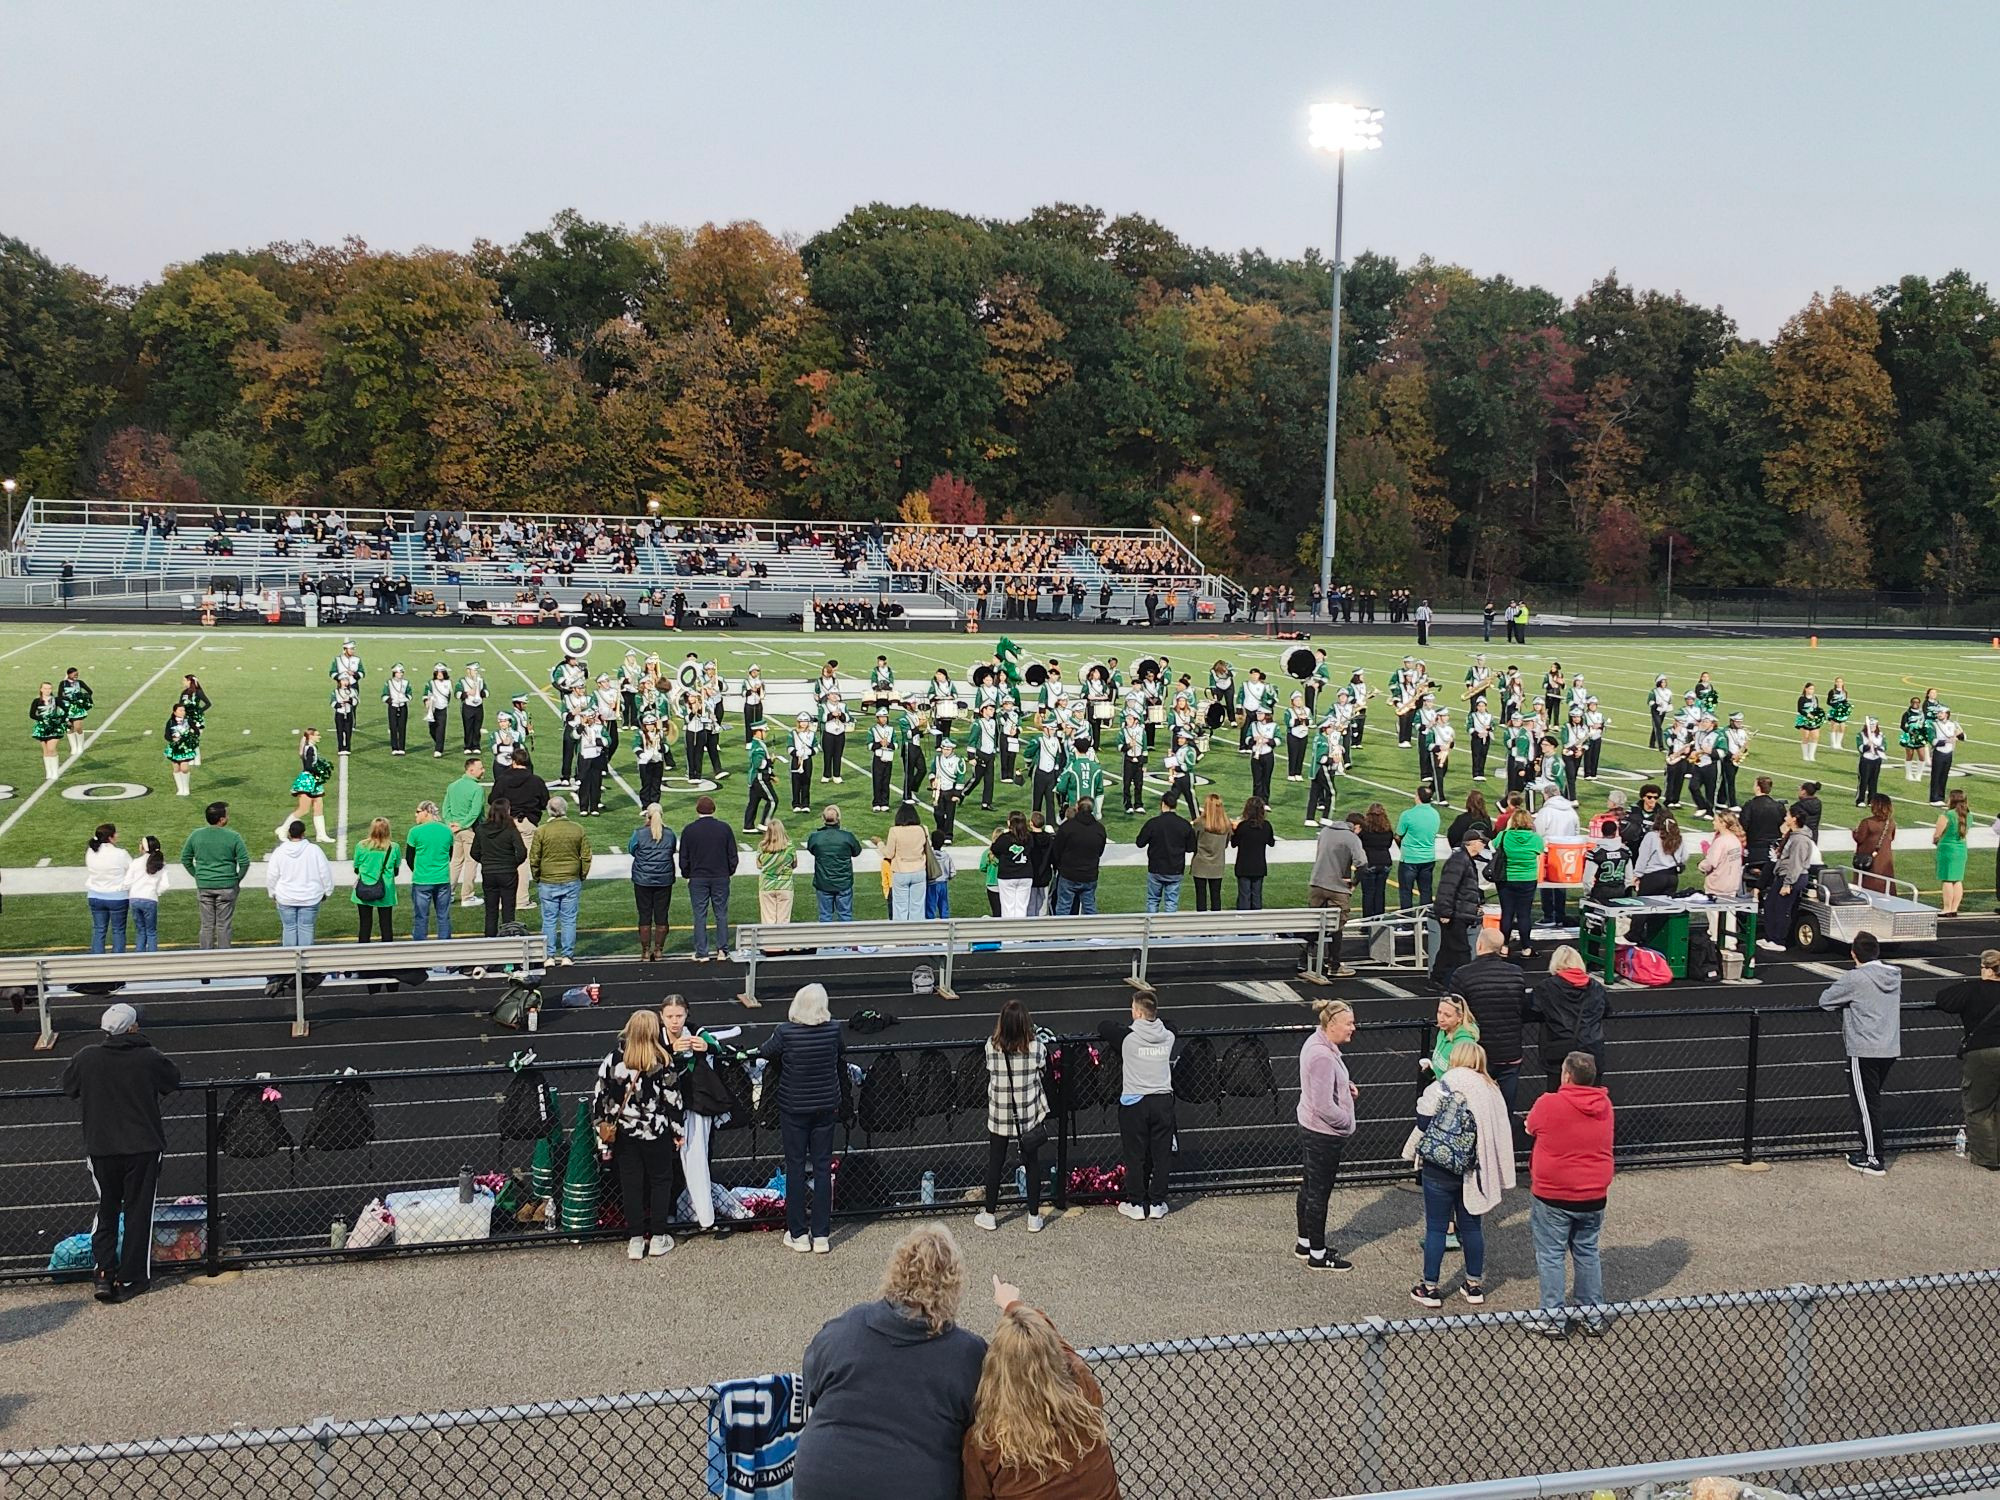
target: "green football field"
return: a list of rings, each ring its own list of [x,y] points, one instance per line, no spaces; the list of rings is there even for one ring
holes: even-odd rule
[[[210,799],[226,799],[255,856],[267,851],[290,798],[300,728],[318,724],[333,760],[328,671],[340,631],[0,626],[0,689],[16,708],[10,747],[0,766],[0,861],[7,895],[0,948],[81,946],[88,929],[82,895],[29,895],[33,870],[77,866],[94,825],[115,822],[127,847],[152,832],[173,856]],[[1741,709],[1754,736],[1740,786],[1769,771],[1787,797],[1806,773],[1823,782],[1828,828],[1852,826],[1853,748],[1804,763],[1793,726],[1794,698],[1809,677],[1823,695],[1835,674],[1844,674],[1856,717],[1873,712],[1890,728],[1891,758],[1881,781],[1907,831],[1930,826],[1927,787],[1903,780],[1894,723],[1911,696],[1935,685],[1968,733],[1957,762],[1980,827],[2000,804],[2000,651],[1968,642],[1636,638],[1540,633],[1531,651],[1440,632],[1423,656],[1452,704],[1474,652],[1485,650],[1494,669],[1517,663],[1536,692],[1551,658],[1583,676],[1611,717],[1601,781],[1582,792],[1585,811],[1601,806],[1604,790],[1660,774],[1644,704],[1655,674],[1664,671],[1677,695],[1707,669],[1720,689],[1722,714]],[[379,813],[401,834],[418,800],[439,797],[460,766],[455,710],[445,760],[433,759],[419,710],[412,715],[409,756],[392,760],[378,688],[395,660],[420,684],[438,660],[458,673],[476,658],[491,685],[487,727],[515,691],[536,693],[537,769],[553,780],[560,743],[546,682],[557,651],[553,632],[428,630],[414,624],[355,635],[367,672],[354,752],[327,786],[326,809],[338,859]],[[773,734],[824,661],[836,660],[853,704],[878,651],[888,656],[903,687],[948,666],[957,678],[992,651],[995,637],[828,634],[672,634],[635,631],[596,634],[590,670],[615,670],[628,645],[657,652],[670,667],[696,649],[733,684],[754,661],[773,690]],[[1215,659],[1263,669],[1288,694],[1278,660],[1287,643],[1243,635],[1169,638],[1085,629],[1073,636],[1028,638],[1030,657],[1057,658],[1073,683],[1087,661],[1116,656],[1128,677],[1136,660],[1161,651],[1201,689]],[[95,690],[87,746],[48,784],[25,712],[39,685],[72,665]],[[1341,807],[1379,799],[1393,815],[1413,797],[1415,752],[1395,748],[1393,712],[1378,698],[1363,749],[1340,785]],[[190,798],[177,798],[162,752],[161,727],[186,671],[199,675],[214,702]],[[1408,634],[1341,632],[1322,637],[1338,682],[1360,666],[1379,690],[1413,643]],[[984,910],[976,842],[1028,795],[1001,787],[992,815],[962,808],[954,905],[960,913]],[[638,777],[625,736],[606,782],[605,816],[585,824],[596,848],[622,848],[636,812]],[[844,785],[815,785],[816,802],[839,801],[849,827],[866,839],[887,825],[871,811],[864,734],[849,738]],[[589,884],[582,918],[594,946],[615,948],[633,913],[622,881]],[[1248,764],[1221,734],[1199,770],[1235,813],[1251,790]],[[732,705],[722,738],[726,777],[715,791],[721,814],[740,826],[745,799],[740,722]],[[1274,782],[1274,821],[1281,839],[1303,839],[1304,783],[1287,783],[1281,758]],[[192,900],[171,890],[161,916],[163,945],[192,940]],[[1138,905],[1139,872],[1108,869],[1100,903],[1111,910]],[[267,901],[247,895],[238,920],[239,940],[276,935]],[[685,821],[702,788],[670,775],[662,798],[670,821]],[[1303,896],[1304,866],[1274,865],[1267,905]],[[1116,812],[1117,756],[1106,742],[1113,842],[1128,842],[1137,822]],[[321,920],[323,938],[352,934],[352,909],[338,897]],[[1447,789],[1456,804],[1471,783],[1463,731]],[[1898,873],[1933,886],[1928,856],[1904,850]],[[883,914],[872,878],[861,881],[856,915]],[[738,917],[754,917],[754,893],[739,881]],[[1975,856],[1971,884],[1984,890],[1992,861]],[[801,879],[797,915],[810,917],[812,894]],[[784,814],[796,839],[818,823]],[[1496,755],[1488,795],[1504,785]]]

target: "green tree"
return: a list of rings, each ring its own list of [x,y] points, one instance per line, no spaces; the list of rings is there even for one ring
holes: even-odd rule
[[[197,263],[170,267],[162,281],[141,293],[132,309],[131,324],[139,343],[140,367],[148,383],[147,404],[167,432],[182,437],[198,429],[220,427],[236,416],[244,381],[235,356],[249,344],[273,348],[290,318],[277,295],[240,266]]]
[[[597,349],[598,334],[605,324],[638,312],[647,266],[646,258],[621,227],[585,219],[572,209],[558,212],[547,229],[530,232],[505,252],[481,254],[478,268],[491,277],[507,315],[555,355],[580,358],[594,379],[602,376]]]
[[[125,296],[97,278],[50,260],[16,238],[0,236],[0,473],[17,479],[23,494],[64,495],[84,479],[90,441],[113,414],[128,376],[128,314]]]

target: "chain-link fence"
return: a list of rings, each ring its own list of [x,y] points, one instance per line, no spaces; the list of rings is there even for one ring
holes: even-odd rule
[[[179,1203],[159,1230],[160,1261],[210,1269],[285,1258],[365,1253],[335,1246],[375,1199],[437,1206],[469,1171],[478,1188],[472,1210],[410,1215],[392,1243],[367,1250],[624,1234],[616,1174],[598,1166],[584,1117],[596,1061],[536,1063],[553,1100],[546,1133],[509,1129],[522,1086],[505,1066],[195,1084],[169,1101],[160,1203]],[[1839,1032],[1816,1010],[1627,1011],[1607,1023],[1606,1076],[1618,1114],[1618,1155],[1623,1166],[1813,1154],[1852,1148],[1851,1105]],[[850,1100],[836,1141],[835,1212],[859,1216],[968,1204],[982,1195],[987,1152],[986,1071],[980,1042],[849,1047]],[[1174,1193],[1289,1187],[1298,1182],[1297,1060],[1306,1026],[1180,1032],[1172,1187]],[[59,1242],[88,1230],[95,1207],[69,1101],[52,1091],[0,1093],[0,1277],[46,1275]],[[1076,1036],[1053,1043],[1047,1083],[1058,1121],[1041,1165],[1045,1203],[1114,1197],[1122,1175],[1116,1042]],[[1382,1180],[1408,1174],[1400,1155],[1433,1033],[1427,1021],[1368,1022],[1345,1053],[1361,1092],[1357,1131],[1343,1155],[1344,1180]],[[1942,1146],[1959,1124],[1957,1024],[1947,1016],[1912,1008],[1887,1096],[1892,1146]],[[714,1132],[709,1153],[719,1218],[753,1227],[780,1227],[782,1154],[774,1098],[766,1094]],[[1546,1086],[1531,1025],[1517,1103],[1523,1113]],[[758,1093],[748,1068],[737,1082],[747,1098]],[[1010,1201],[1027,1186],[1019,1175],[1002,1188]]]
[[[1622,1303],[1606,1337],[1554,1340],[1534,1333],[1527,1314],[1491,1314],[1224,1336],[1082,1350],[1100,1383],[1123,1493],[1151,1497],[1307,1497],[1358,1493],[1782,1449],[1988,1422],[2000,1382],[2000,1271]],[[736,1387],[725,1421],[716,1386],[509,1408],[309,1424],[287,1429],[0,1455],[9,1500],[112,1496],[125,1500],[335,1500],[335,1496],[415,1500],[598,1500],[609,1495],[691,1500],[721,1494],[728,1452],[783,1467],[797,1410],[776,1383]],[[1994,1448],[1981,1443],[1953,1451],[1858,1459],[1812,1470],[1813,1489],[1829,1493],[1936,1494],[1939,1475],[1963,1492],[2000,1474]],[[1808,1469],[1775,1462],[1758,1477],[1797,1491]]]

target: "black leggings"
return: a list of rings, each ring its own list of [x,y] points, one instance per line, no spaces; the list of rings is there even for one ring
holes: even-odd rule
[[[484,936],[497,936],[499,925],[515,921],[518,876],[514,872],[501,877],[482,876],[482,889],[484,900]]]
[[[377,907],[361,903],[358,907],[359,915],[359,941],[365,943],[370,941],[371,929],[375,923],[379,923],[381,941],[394,942],[394,906]]]
[[[1010,1147],[1015,1145],[1018,1137],[989,1133],[987,1161],[984,1183],[986,1212],[990,1214],[997,1211],[1001,1175]],[[1020,1154],[1026,1175],[1029,1212],[1038,1216],[1041,1210],[1041,1181],[1038,1169],[1038,1153],[1023,1149]]]
[[[675,1211],[680,1186],[680,1156],[671,1135],[645,1141],[621,1130],[612,1149],[623,1196],[624,1213],[629,1236],[650,1236],[665,1233]]]
[[[1221,885],[1220,878],[1195,877],[1193,881],[1196,898],[1196,908],[1198,912],[1218,911],[1222,910],[1220,889]]]
[[[1296,1200],[1296,1236],[1312,1253],[1323,1253],[1326,1247],[1326,1225],[1328,1205],[1342,1154],[1344,1138],[1301,1129],[1304,1175]]]

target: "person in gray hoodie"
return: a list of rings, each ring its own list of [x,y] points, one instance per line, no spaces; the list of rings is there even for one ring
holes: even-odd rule
[[[1165,1218],[1167,1179],[1176,1127],[1173,1071],[1174,1030],[1158,1017],[1156,997],[1146,991],[1133,994],[1129,1021],[1106,1020],[1099,1028],[1103,1041],[1120,1046],[1122,1070],[1119,1116],[1124,1174],[1119,1212],[1130,1219]]]
[[[1299,1061],[1300,1091],[1296,1114],[1302,1140],[1303,1178],[1297,1197],[1297,1234],[1294,1255],[1313,1269],[1349,1270],[1353,1266],[1326,1243],[1327,1207],[1344,1144],[1354,1134],[1356,1088],[1351,1081],[1339,1047],[1353,1038],[1357,1023],[1352,1007],[1343,1000],[1322,1000],[1314,1008],[1319,1023],[1303,1044]]]
[[[1882,1090],[1900,1050],[1901,972],[1879,958],[1879,942],[1873,933],[1863,932],[1854,937],[1850,950],[1856,967],[1835,980],[1819,997],[1820,1009],[1840,1012],[1844,1047],[1848,1059],[1850,1087],[1860,1139],[1860,1150],[1847,1156],[1849,1168],[1877,1178],[1885,1175]]]

